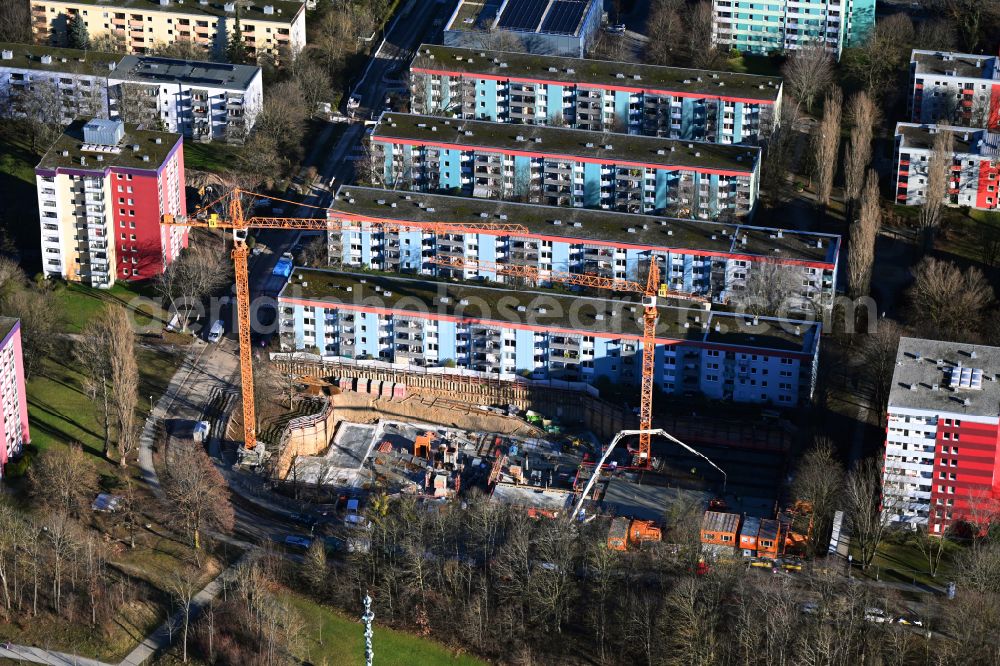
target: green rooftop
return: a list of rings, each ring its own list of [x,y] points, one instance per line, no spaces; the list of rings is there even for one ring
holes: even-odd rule
[[[39,45],[5,42],[0,42],[0,51],[3,55],[0,59],[0,68],[15,68],[63,73],[107,76],[122,58],[121,54],[88,51]],[[41,62],[44,55],[52,59],[48,62]]]
[[[225,3],[212,0],[203,5],[197,0],[169,0],[169,4],[162,4],[157,0],[45,0],[47,6],[62,4],[73,6],[82,4],[99,6],[109,10],[170,12],[183,14],[215,16],[235,19],[235,12],[226,12]],[[304,3],[291,0],[241,0],[240,18],[244,20],[269,21],[284,24],[291,23],[298,13],[304,10]],[[273,6],[274,12],[271,16],[264,13],[264,6]]]
[[[422,44],[410,67],[429,70],[489,75],[503,78],[540,80],[571,84],[580,83],[588,86],[603,85],[720,97],[739,97],[773,103],[781,93],[781,78],[738,73],[658,66],[633,63],[508,52],[486,51],[479,49]]]
[[[124,137],[117,146],[101,146],[86,144],[83,139],[83,129],[84,121],[78,120],[68,127],[43,156],[36,169],[45,170],[68,168],[91,170],[101,170],[112,167],[154,170],[158,169],[172,149],[181,139],[179,134],[165,132],[142,130],[133,125],[125,125]]]
[[[637,337],[642,335],[642,306],[637,300],[584,297],[543,289],[528,290],[422,278],[417,279],[296,267],[278,299],[296,298],[389,309],[420,315],[433,314],[507,323],[517,323]],[[736,345],[792,352],[811,352],[819,324],[762,318],[755,326],[748,316],[681,307],[660,307],[657,335],[662,343],[684,340]]]
[[[521,224],[533,233],[577,239],[709,252],[727,252],[768,257],[777,260],[799,260],[828,263],[832,267],[837,257],[840,239],[838,235],[782,230],[744,225],[706,222],[590,209],[547,206],[344,185],[340,187],[329,207],[333,217],[338,212],[398,222],[416,222]]]
[[[554,156],[561,155],[599,160],[609,164],[636,163],[649,164],[671,168],[697,168],[743,172],[748,176],[753,173],[760,154],[760,148],[684,141],[634,135],[616,134],[534,125],[497,123],[388,112],[383,114],[372,135],[373,140],[386,141],[401,139],[426,144],[446,144],[500,151],[520,151]]]

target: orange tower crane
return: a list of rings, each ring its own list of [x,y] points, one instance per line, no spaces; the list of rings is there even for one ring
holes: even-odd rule
[[[643,322],[639,440],[638,455],[639,465],[648,467],[651,462],[650,451],[651,447],[652,409],[655,374],[655,333],[658,316],[657,297],[671,297],[708,303],[708,299],[684,292],[670,290],[660,283],[659,267],[655,260],[651,261],[646,285],[629,280],[594,275],[554,271],[543,271],[530,266],[503,264],[482,261],[468,262],[455,258],[444,259],[430,259],[431,263],[461,270],[475,270],[523,278],[534,281],[550,281],[587,287],[642,294]]]
[[[254,449],[256,445],[256,422],[254,400],[252,354],[250,335],[250,293],[248,263],[249,248],[246,242],[250,228],[294,230],[313,230],[328,231],[331,223],[325,218],[296,218],[257,216],[245,217],[241,197],[265,198],[289,204],[326,211],[329,209],[284,200],[235,188],[230,193],[203,209],[209,211],[228,198],[226,218],[221,218],[217,213],[209,212],[200,217],[178,219],[171,215],[164,215],[160,224],[171,226],[229,229],[233,232],[232,258],[234,263],[244,428],[244,441],[247,449]],[[338,220],[356,225],[366,224],[381,227],[384,231],[399,230],[423,230],[435,233],[472,233],[525,234],[528,230],[522,225],[515,224],[483,223],[391,222],[338,213]]]

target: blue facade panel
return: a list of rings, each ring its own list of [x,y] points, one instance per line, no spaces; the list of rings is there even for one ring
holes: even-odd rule
[[[440,321],[437,323],[438,335],[438,358],[441,363],[449,359],[457,361],[456,351],[457,327],[456,323],[451,321]]]
[[[556,271],[569,272],[569,251],[570,247],[568,243],[564,242],[553,242],[552,247],[552,269]]]
[[[601,183],[601,165],[592,163],[584,163],[584,206],[589,207],[600,207]]]
[[[356,348],[358,355],[366,354],[374,358],[378,358],[379,345],[378,344],[378,316],[374,313],[358,313],[355,329],[356,333]]]
[[[733,141],[735,144],[744,140],[743,134],[742,121],[743,113],[747,105],[741,101],[734,104],[734,116]],[[723,126],[723,119],[720,117],[718,124],[721,133]],[[719,104],[720,114],[723,113],[724,106]]]
[[[462,169],[462,155],[461,151],[453,149],[445,149],[441,151],[440,174],[440,185],[443,189],[462,188],[462,183],[461,171]]]
[[[663,210],[667,207],[668,176],[669,172],[661,169],[655,172],[655,206],[657,210]]]
[[[534,371],[534,332],[526,329],[515,329],[515,363],[517,371],[525,370]]]
[[[295,306],[294,311],[294,329],[296,348],[301,349],[304,345],[304,306]]]
[[[557,85],[546,85],[547,93],[546,98],[547,102],[546,113],[546,118],[549,123],[563,116],[563,101],[564,87]]]
[[[630,97],[631,93],[622,91],[614,91],[614,102],[615,116],[620,124],[620,128],[614,131],[628,131],[629,125],[629,113]]]
[[[626,249],[626,276],[631,279],[638,280],[644,279],[644,276],[639,276],[639,262],[641,251],[633,249]]]
[[[489,234],[479,234],[475,237],[478,239],[478,256],[481,261],[486,262],[495,263],[497,259],[496,244],[497,246],[497,236]],[[496,280],[496,271],[479,271],[483,276],[490,280]]]
[[[400,255],[401,267],[407,270],[418,271],[422,268],[422,233],[419,231],[405,231],[399,233],[400,241]]]
[[[482,120],[497,121],[497,88],[498,82],[488,79],[486,80],[480,79],[475,82],[476,96],[476,118]]]

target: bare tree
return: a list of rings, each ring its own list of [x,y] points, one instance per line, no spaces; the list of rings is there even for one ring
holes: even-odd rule
[[[207,48],[190,40],[181,39],[177,39],[169,43],[163,42],[155,44],[151,50],[154,55],[163,57],[190,60],[199,60],[203,61],[209,59],[209,53]]]
[[[187,664],[188,654],[188,637],[193,601],[195,596],[199,591],[199,583],[200,571],[191,567],[182,567],[173,571],[168,582],[169,591],[179,609],[181,622],[182,640],[182,662]]]
[[[773,260],[763,260],[752,264],[747,270],[747,276],[742,287],[734,296],[734,300],[740,311],[759,316],[775,316],[792,308],[794,299],[801,293],[801,274],[798,268]]]
[[[213,239],[188,247],[159,275],[153,280],[156,291],[170,303],[170,312],[182,314],[182,330],[186,330],[192,308],[203,299],[231,281],[231,264]]]
[[[953,160],[953,136],[951,132],[945,131],[940,131],[935,134],[931,153],[927,161],[926,176],[927,183],[924,200],[920,208],[918,219],[920,228],[929,231],[937,229],[941,222],[941,210],[948,192],[949,179]]]
[[[157,87],[126,81],[112,88],[110,95],[119,118],[125,123],[140,126],[146,129],[158,129],[162,126],[157,103]]]
[[[877,176],[875,170],[869,170],[861,197],[858,213],[858,219],[851,226],[849,253],[849,290],[852,297],[857,298],[868,295],[871,281],[875,252],[875,245],[881,224],[881,212]]]
[[[949,337],[963,335],[980,330],[985,309],[994,302],[994,291],[989,282],[977,268],[969,267],[964,272],[953,263],[926,257],[914,268],[914,281],[908,292],[914,324],[928,331]]]
[[[55,353],[59,340],[58,332],[63,318],[62,310],[54,303],[52,295],[49,291],[32,287],[10,291],[0,304],[0,311],[3,315],[21,319],[22,335],[22,346],[25,375],[26,379],[32,377],[42,366],[45,360]]]
[[[47,451],[29,469],[28,475],[33,494],[43,506],[70,514],[79,515],[87,505],[87,498],[94,480],[94,472],[87,460],[81,446],[75,443],[63,448],[54,448]]]
[[[792,492],[794,497],[811,505],[813,534],[808,545],[814,556],[822,552],[826,549],[825,541],[828,537],[832,528],[834,512],[839,508],[844,484],[844,469],[837,457],[832,441],[824,437],[818,437],[797,466],[792,486]]]
[[[876,22],[861,47],[853,52],[851,58],[846,61],[846,67],[864,86],[867,92],[874,97],[881,98],[891,88],[893,80],[901,69],[905,70],[905,63],[914,38],[913,24],[909,17],[902,13],[898,13]]]
[[[334,95],[329,72],[304,53],[296,58],[292,66],[293,77],[301,92],[303,102],[310,117],[317,113],[320,104],[324,102],[333,103]]]
[[[861,348],[862,369],[865,377],[872,386],[871,409],[879,418],[880,423],[884,422],[891,382],[894,371],[899,339],[903,332],[899,325],[891,320],[883,318],[877,321],[875,329],[865,339]]]
[[[109,459],[111,454],[112,411],[111,392],[109,384],[110,367],[104,331],[103,321],[99,318],[88,322],[73,349],[73,357],[83,371],[83,386],[89,398],[98,408],[98,421],[102,430],[103,446],[103,455]]]
[[[0,14],[0,42],[10,42],[31,43],[31,26],[28,0],[8,0],[4,5],[3,10]]]
[[[703,69],[710,69],[716,64],[718,53],[712,39],[714,16],[711,0],[702,0],[693,5],[689,5],[687,18],[688,52],[692,67]]]
[[[167,450],[167,462],[163,476],[163,487],[171,520],[186,534],[196,551],[201,548],[201,534],[207,529],[231,531],[234,524],[234,512],[224,478],[200,445],[193,443],[181,443],[173,442]]]
[[[684,3],[677,0],[656,0],[651,9],[647,24],[647,33],[653,36],[646,45],[644,56],[646,61],[652,64],[668,66],[674,64],[677,44],[681,43],[683,38],[684,26],[681,13]]]
[[[136,408],[138,400],[139,373],[134,344],[134,334],[129,318],[128,312],[122,305],[113,305],[108,307],[103,316],[106,336],[107,354],[117,434],[117,442],[120,467],[126,467],[128,455],[135,450],[139,434],[139,430],[136,421]]]
[[[821,43],[814,43],[794,51],[782,69],[785,85],[788,92],[796,101],[796,112],[803,104],[808,112],[812,110],[814,102],[828,90],[835,81],[832,58]]]
[[[815,168],[817,178],[816,195],[817,203],[823,206],[829,206],[838,159],[840,141],[842,94],[839,87],[834,87],[831,93],[826,96],[824,106],[824,114],[821,122],[816,125],[816,133],[813,138],[813,145]]]
[[[865,182],[865,174],[871,160],[873,132],[878,119],[877,107],[867,93],[860,91],[852,97],[848,105],[848,120],[852,126],[850,137],[846,150],[844,175],[845,183],[844,196],[849,210],[853,211]],[[855,215],[849,214],[847,219],[852,219]]]
[[[64,132],[63,117],[63,100],[57,84],[53,80],[44,79],[32,83],[19,89],[13,96],[10,105],[13,112],[18,115],[22,115],[26,119],[28,135],[33,153],[43,153]]]
[[[846,513],[850,522],[852,533],[852,540],[859,550],[862,567],[867,569],[875,555],[899,502],[898,495],[888,492],[882,493],[882,476],[881,455],[863,459],[847,476],[844,493],[847,508]]]
[[[928,531],[926,526],[921,526],[913,537],[912,541],[924,557],[928,567],[928,573],[935,579],[944,556],[947,550],[948,542],[944,535],[931,535]]]

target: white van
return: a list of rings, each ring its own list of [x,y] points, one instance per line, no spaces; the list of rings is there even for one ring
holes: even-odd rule
[[[217,320],[212,326],[207,337],[208,342],[215,343],[220,340],[224,331],[224,324],[223,320]]]

